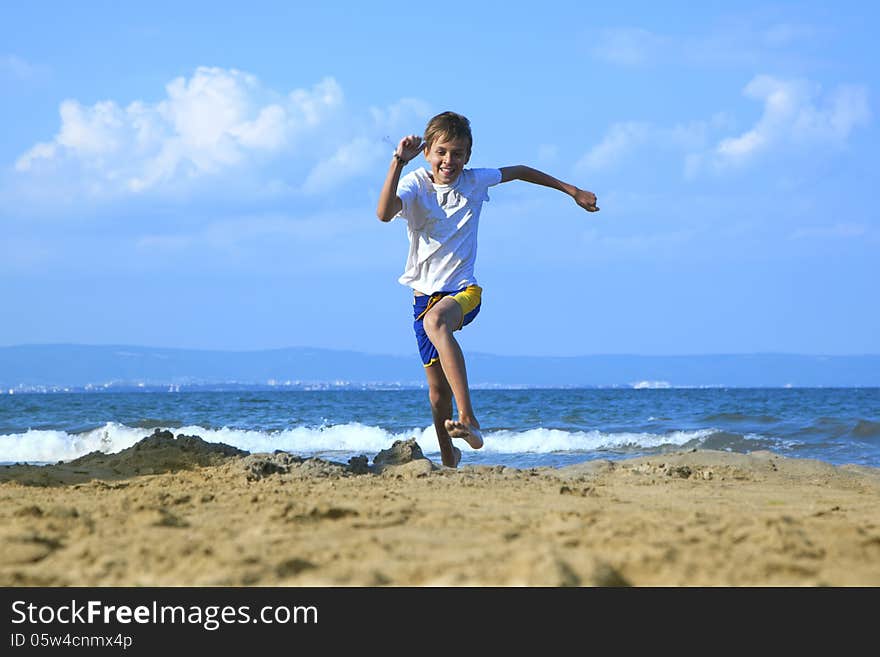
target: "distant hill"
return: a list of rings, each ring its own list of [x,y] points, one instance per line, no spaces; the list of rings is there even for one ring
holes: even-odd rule
[[[53,345],[0,346],[0,389],[31,390],[62,388],[151,386],[273,385],[306,386],[323,385],[360,387],[367,385],[421,386],[425,381],[418,357],[377,355],[348,351],[302,348],[253,351],[220,351],[117,346]],[[475,353],[468,355],[469,378],[474,387],[508,386],[543,387],[679,387],[698,386],[757,387],[869,387],[880,386],[880,355],[828,356],[781,354],[666,356],[615,355],[560,357],[510,357]]]

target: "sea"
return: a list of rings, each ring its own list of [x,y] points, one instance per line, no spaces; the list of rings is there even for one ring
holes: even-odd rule
[[[695,449],[710,449],[741,453],[765,450],[787,457],[815,459],[830,463],[880,467],[880,388],[647,388],[531,389],[473,389],[472,400],[484,433],[485,447],[476,451],[456,440],[463,453],[462,465],[502,465],[515,468],[560,467],[595,459],[618,459]],[[47,464],[70,460],[94,451],[114,453],[130,447],[159,428],[233,446],[252,453],[280,451],[345,463],[353,456],[365,455],[370,460],[397,441],[415,438],[427,458],[441,462],[425,389],[346,389],[307,390],[257,389],[181,391],[173,387],[166,391],[30,393],[0,395],[0,463]]]

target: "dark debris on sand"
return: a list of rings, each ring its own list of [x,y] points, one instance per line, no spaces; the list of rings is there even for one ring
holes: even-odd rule
[[[270,453],[253,454],[226,444],[208,442],[195,435],[173,434],[170,430],[155,429],[153,433],[125,450],[112,454],[95,451],[73,460],[45,466],[19,464],[0,468],[0,481],[17,481],[25,485],[48,486],[82,483],[93,480],[116,480],[142,475],[160,474],[232,462],[242,469],[248,481],[256,481],[272,476],[290,474],[302,476],[333,477],[373,474],[402,474],[406,476],[420,476],[439,467],[426,458],[415,439],[399,440],[377,454],[371,466],[366,455],[352,457],[346,464],[315,458],[305,458],[280,450]]]

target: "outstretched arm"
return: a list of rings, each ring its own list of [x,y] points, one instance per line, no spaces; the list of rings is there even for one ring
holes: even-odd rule
[[[502,183],[514,180],[519,180],[553,188],[563,192],[572,197],[579,206],[590,212],[600,211],[596,204],[597,200],[595,194],[578,188],[536,169],[522,165],[501,167]]]
[[[410,135],[401,139],[394,152],[379,199],[376,212],[379,219],[384,222],[390,221],[402,209],[402,203],[397,194],[397,189],[401,173],[406,163],[417,156],[423,145],[421,137],[414,135]]]

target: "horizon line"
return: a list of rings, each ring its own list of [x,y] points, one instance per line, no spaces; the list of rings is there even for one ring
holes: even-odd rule
[[[244,349],[226,348],[180,347],[155,346],[127,343],[103,343],[48,342],[44,343],[25,343],[0,345],[0,349],[9,349],[39,347],[129,348],[174,351],[186,351],[236,354],[296,350],[309,350],[342,353],[353,353],[368,356],[399,358],[406,358],[411,354],[377,353],[344,348],[305,346],[268,347]],[[677,358],[746,356],[792,356],[826,358],[851,358],[856,357],[865,358],[880,357],[880,353],[821,353],[764,351],[657,354],[626,352],[567,355],[509,354],[501,354],[471,350],[467,356],[488,356],[502,358],[533,358],[556,359],[582,358],[619,357],[659,358]]]

